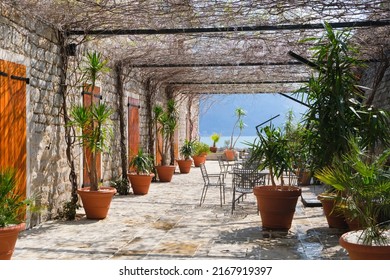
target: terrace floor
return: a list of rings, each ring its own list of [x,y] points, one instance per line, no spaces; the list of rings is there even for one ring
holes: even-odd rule
[[[348,259],[347,252],[337,243],[342,231],[329,228],[321,207],[304,207],[303,203],[299,200],[291,229],[287,232],[262,230],[260,217],[257,213],[255,196],[249,195],[231,215],[231,178],[227,177],[228,185],[226,203],[222,208],[219,204],[219,189],[209,189],[204,205],[198,206],[203,184],[200,169],[193,167],[189,174],[175,174],[170,183],[153,182],[148,195],[142,196],[131,195],[114,197],[107,219],[101,220],[87,220],[83,215],[75,221],[67,221],[53,220],[21,233],[17,242],[13,260],[114,260],[219,259],[278,260],[333,260]],[[317,187],[302,187],[304,198],[314,197],[321,190]],[[210,173],[219,171],[218,161],[206,160],[206,167]],[[83,214],[83,208],[78,213]]]

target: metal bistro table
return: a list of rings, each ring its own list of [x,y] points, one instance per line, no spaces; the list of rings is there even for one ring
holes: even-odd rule
[[[253,188],[258,185],[264,185],[266,179],[269,174],[268,170],[261,170],[235,167],[228,173],[232,174],[232,187],[233,191],[232,202],[232,214],[235,209],[235,205],[239,203],[240,199],[243,200],[243,198],[246,194],[253,193]]]

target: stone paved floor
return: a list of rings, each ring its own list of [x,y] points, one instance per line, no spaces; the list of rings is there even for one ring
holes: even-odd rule
[[[149,194],[142,196],[114,196],[107,219],[97,221],[83,218],[74,221],[63,221],[57,220],[46,222],[30,230],[25,231],[20,234],[13,257],[16,260],[103,260],[114,259],[121,260],[184,259],[228,259],[297,260],[306,259],[313,260],[320,259],[333,260],[348,259],[346,251],[338,245],[338,239],[342,232],[328,227],[321,207],[304,207],[299,199],[291,230],[287,232],[271,231],[262,230],[260,218],[256,210],[255,196],[249,195],[238,207],[232,216],[231,211],[231,184],[228,184],[226,203],[222,208],[219,204],[219,190],[210,188],[203,206],[198,206],[203,182],[199,168],[192,167],[190,174],[175,174],[171,183],[152,182]],[[218,162],[207,160],[206,165],[210,173],[219,171]],[[316,189],[305,187],[302,194],[307,197],[315,196]]]

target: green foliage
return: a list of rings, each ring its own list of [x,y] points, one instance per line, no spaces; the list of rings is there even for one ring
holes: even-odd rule
[[[184,143],[181,147],[180,149],[180,153],[186,160],[190,159],[190,158],[194,153],[194,148],[195,141],[191,141],[187,139],[186,139]]]
[[[378,143],[389,144],[390,134],[389,115],[383,111],[364,105],[364,97],[358,86],[358,77],[356,70],[364,66],[357,57],[358,51],[349,44],[351,33],[347,30],[335,32],[329,24],[325,23],[325,35],[320,38],[309,38],[308,41],[314,41],[315,46],[311,49],[315,52],[313,57],[318,69],[318,75],[312,76],[306,86],[299,91],[306,94],[307,98],[306,103],[310,105],[310,109],[306,113],[304,117],[306,127],[312,132],[309,136],[310,148],[313,155],[313,163],[315,168],[321,168],[332,163],[334,157],[348,151],[348,136],[353,135],[361,137],[366,144],[373,150]]]
[[[258,136],[253,143],[247,142],[244,144],[248,145],[251,151],[251,155],[247,162],[252,166],[255,166],[259,169],[269,169],[272,185],[276,186],[276,183],[273,177],[280,178],[284,172],[291,170],[291,156],[289,152],[287,139],[280,128],[276,128],[272,125],[261,128],[257,135]],[[283,186],[283,179],[282,184]]]
[[[129,182],[127,178],[119,178],[117,179],[116,179],[111,182],[114,188],[116,188],[117,191],[119,195],[128,195],[129,193]]]
[[[243,117],[246,116],[246,112],[243,108],[239,107],[237,107],[234,112],[236,117],[237,117],[236,121],[234,124],[231,136],[230,142],[230,149],[234,149],[235,146],[238,140],[241,135],[242,131],[246,125],[243,121]],[[239,130],[239,135],[234,140],[234,136],[236,128],[240,129]]]
[[[292,111],[288,111],[287,117],[284,129],[285,136],[287,140],[287,148],[291,156],[291,161],[292,167],[301,170],[311,170],[312,158],[309,139],[312,137],[310,130],[305,127],[303,123],[294,123],[294,116]]]
[[[161,105],[157,105],[153,108],[155,129],[156,129],[156,133],[160,133],[162,137],[162,145],[157,145],[159,153],[161,154],[161,165],[168,165],[169,154],[169,150],[174,140],[174,134],[178,124],[178,117],[179,119],[178,113],[174,99],[170,99],[167,103],[167,107],[165,111]]]
[[[71,119],[69,125],[74,127],[79,130],[78,137],[80,143],[84,148],[88,148],[91,152],[90,158],[87,161],[87,153],[84,151],[85,162],[87,163],[87,171],[91,184],[91,190],[98,190],[99,179],[97,173],[97,165],[96,161],[97,153],[107,150],[107,143],[109,136],[112,136],[112,130],[110,124],[110,118],[113,112],[105,103],[101,104],[91,104],[88,108],[77,104],[71,108],[70,115]],[[94,92],[96,82],[100,75],[110,70],[107,66],[108,60],[104,59],[101,53],[95,52],[87,52],[84,58],[84,65],[80,68],[83,74],[83,78],[88,87],[89,92]]]
[[[31,201],[23,198],[22,194],[18,192],[16,188],[16,184],[15,171],[11,169],[4,169],[0,171],[0,227],[4,227],[9,225],[18,224],[24,221],[24,212],[28,206],[32,206]]]
[[[210,136],[210,137],[213,142],[213,147],[216,147],[216,145],[220,139],[221,135],[222,134],[214,133]]]
[[[209,154],[210,152],[210,146],[205,143],[199,141],[195,141],[194,144],[194,150],[193,155],[196,156],[200,156],[205,154]]]
[[[348,145],[349,149],[341,156],[333,159],[332,166],[328,166],[314,173],[316,178],[333,187],[338,191],[343,193],[345,206],[347,211],[347,216],[351,219],[358,219],[360,225],[364,227],[363,233],[361,237],[362,242],[367,245],[378,244],[386,244],[390,242],[382,235],[384,228],[381,219],[387,219],[390,223],[390,172],[389,167],[390,149],[378,155],[373,155],[355,138],[348,138]]]
[[[142,149],[139,149],[137,155],[134,156],[131,160],[129,164],[130,169],[134,169],[137,174],[150,174],[154,167],[153,158],[148,155],[149,154],[144,153]]]

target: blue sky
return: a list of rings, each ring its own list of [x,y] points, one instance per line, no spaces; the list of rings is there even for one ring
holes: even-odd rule
[[[200,126],[199,131],[201,136],[208,136],[215,132],[219,133],[223,136],[230,136],[232,132],[233,126],[236,119],[234,114],[235,108],[240,107],[244,109],[247,113],[243,120],[246,125],[241,135],[252,136],[256,135],[256,126],[261,123],[279,114],[281,115],[271,122],[276,126],[282,126],[286,119],[286,115],[290,109],[293,110],[296,122],[300,120],[302,114],[306,111],[306,107],[290,99],[278,94],[214,94],[207,96],[207,99],[201,101],[200,106]]]

